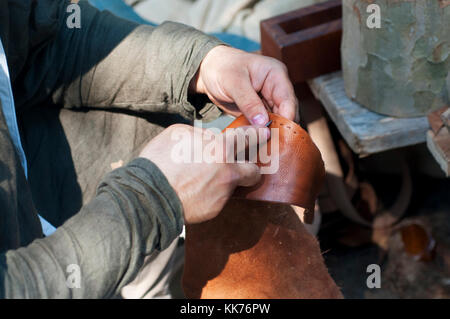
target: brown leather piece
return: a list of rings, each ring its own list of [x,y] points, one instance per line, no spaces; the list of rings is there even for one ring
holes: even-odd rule
[[[307,231],[291,203],[312,209],[325,175],[322,159],[319,152],[305,131],[296,124],[271,113],[272,127],[278,127],[280,139],[280,164],[278,173],[264,176],[261,182],[256,187],[238,189],[234,195],[244,198],[231,198],[217,218],[204,223],[186,226],[185,261],[183,280],[183,288],[187,298],[221,298],[225,299],[242,298],[342,298],[342,294],[327,271],[317,240]],[[241,116],[230,127],[249,125]]]
[[[187,298],[251,299],[302,298],[342,298],[342,294],[327,271],[317,240],[308,232],[291,206],[284,204],[272,204],[264,202],[241,199],[231,199],[217,218],[201,224],[186,225],[185,262],[183,278],[183,289]]]
[[[319,193],[325,177],[325,171],[320,152],[307,133],[297,124],[276,114],[270,113],[269,117],[272,122],[269,128],[272,129],[276,128],[279,129],[279,170],[274,174],[270,174],[262,175],[261,181],[253,187],[241,187],[237,188],[233,196],[239,198],[291,204],[305,208],[310,211],[313,211],[315,201]],[[250,125],[247,119],[243,115],[229,125],[227,129]],[[271,139],[264,146],[262,146],[271,151]]]

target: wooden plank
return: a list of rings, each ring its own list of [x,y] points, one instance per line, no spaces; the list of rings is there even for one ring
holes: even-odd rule
[[[311,88],[316,98],[320,100],[324,106],[327,112],[338,128],[343,137],[354,152],[361,155],[367,155],[402,147],[422,143],[426,141],[426,135],[429,125],[426,117],[404,118],[396,118],[382,115],[371,111],[365,108],[348,98],[345,92],[344,83],[341,72],[336,72],[315,78],[309,82]]]
[[[315,77],[341,69],[340,47],[342,32],[342,0],[332,0],[290,12],[265,20],[261,22],[261,50],[262,54],[276,58],[283,62],[287,65],[291,81],[295,84],[306,81]]]

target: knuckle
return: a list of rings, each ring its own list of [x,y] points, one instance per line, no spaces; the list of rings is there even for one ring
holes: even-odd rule
[[[222,209],[226,202],[219,199],[215,204],[209,211],[208,215],[208,219],[210,219],[214,218],[219,215]]]
[[[167,129],[167,131],[174,131],[180,129],[189,129],[189,126],[184,124],[174,124],[170,125]]]
[[[277,68],[281,69],[283,72],[287,73],[288,71],[288,69],[286,65],[282,62],[278,60],[274,59],[274,62]]]
[[[259,101],[255,100],[249,100],[242,102],[241,108],[250,114],[254,114],[259,113],[260,109],[262,106]]]
[[[250,176],[255,178],[258,179],[261,177],[261,173],[260,169],[256,164],[252,163],[248,163],[249,166]]]
[[[279,63],[281,68],[284,72],[285,73],[287,74],[288,73],[288,69],[286,65],[284,63],[280,62]]]
[[[237,170],[236,171],[235,165],[229,164],[223,164],[224,167],[223,167],[221,175],[221,180],[224,185],[232,185],[236,184],[240,177],[240,175]]]
[[[273,66],[275,68],[277,68],[282,70],[286,72],[288,71],[288,69],[286,65],[281,61],[277,59],[271,57],[267,57],[269,63],[270,62]]]

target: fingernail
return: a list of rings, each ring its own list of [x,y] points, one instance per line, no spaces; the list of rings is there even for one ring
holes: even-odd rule
[[[266,124],[268,120],[266,118],[263,114],[259,114],[254,117],[253,116],[252,123],[255,125],[260,125],[262,126]]]

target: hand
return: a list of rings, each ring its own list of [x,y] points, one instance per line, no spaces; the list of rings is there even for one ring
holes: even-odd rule
[[[191,83],[191,88],[195,93],[207,94],[211,101],[228,113],[237,116],[242,112],[253,125],[260,126],[264,125],[269,121],[267,110],[264,105],[268,106],[273,112],[291,120],[298,120],[298,102],[285,65],[277,60],[272,58],[246,52],[225,46],[216,46],[205,56],[195,77]]]
[[[169,127],[149,142],[139,156],[151,160],[164,174],[182,202],[184,210],[184,218],[186,223],[199,223],[216,217],[232,194],[236,186],[252,186],[260,180],[260,170],[254,163],[226,163],[226,139],[230,138],[224,134],[214,134],[209,130],[178,124]],[[206,152],[208,146],[217,144],[221,138],[222,142],[216,150],[223,150],[213,154],[215,159],[209,163],[205,162],[202,157]],[[231,136],[233,139],[229,141],[234,155],[243,150],[236,148],[235,138]],[[184,155],[189,155],[186,161],[180,161],[179,150],[185,150]],[[194,152],[201,157],[201,162],[194,163]],[[267,140],[269,129],[265,128],[266,134],[263,139]],[[245,145],[240,148],[247,148],[249,142],[247,138]]]

